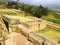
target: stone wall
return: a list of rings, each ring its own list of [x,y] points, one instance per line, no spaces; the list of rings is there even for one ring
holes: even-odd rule
[[[49,24],[51,23],[47,24],[47,28],[48,27],[55,30],[60,31],[60,27],[55,25],[54,24],[54,23]]]
[[[6,31],[8,33],[6,29],[5,25],[1,17],[0,18],[0,45],[4,45],[6,43],[4,43],[2,35],[3,35],[3,31]],[[1,15],[0,14],[0,16],[1,16]],[[6,34],[6,33],[5,32],[5,34]]]
[[[46,20],[42,20],[40,23],[40,30],[44,29],[44,27],[45,29],[47,25],[47,21]]]
[[[32,31],[38,31],[39,29],[40,28],[38,23],[36,22],[32,22],[31,24],[26,22],[22,22],[21,24]]]
[[[34,32],[33,32],[30,30],[24,27],[24,26],[20,24],[18,25],[10,25],[15,27],[11,27],[13,28],[16,27],[16,32],[20,33],[23,37],[24,39],[23,43],[24,41],[25,43],[23,44],[34,45],[60,45],[60,44],[57,43],[52,41],[53,40],[50,40],[47,38],[41,35],[39,35]],[[26,41],[25,42],[25,40],[26,40]]]
[[[47,21],[43,20],[40,19],[40,20],[31,21],[25,22],[20,23],[27,28],[34,32],[35,31],[41,30],[45,28],[47,24]]]

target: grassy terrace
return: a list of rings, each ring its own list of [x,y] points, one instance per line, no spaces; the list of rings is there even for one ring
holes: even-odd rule
[[[56,42],[60,42],[60,32],[57,31],[49,28],[46,28],[44,29],[36,32],[39,34],[41,34],[52,40]]]
[[[46,16],[42,16],[42,19],[53,22],[57,24],[60,24],[60,19],[57,18],[53,15],[48,15]],[[57,14],[57,16],[58,16],[58,15]]]
[[[56,23],[56,24],[60,24],[60,19],[47,19],[45,20],[50,21]]]
[[[51,24],[56,27],[60,28],[60,25],[55,23]]]
[[[35,17],[30,16],[33,15],[27,12],[22,11],[22,10],[10,9],[0,9],[0,15],[6,15],[4,14],[10,15],[20,20],[21,22],[34,20],[38,18]],[[27,15],[27,16],[26,17],[26,15]]]
[[[29,13],[21,10],[11,9],[0,9],[0,15],[6,15],[4,14],[11,15],[15,15],[26,16],[31,16],[33,15]]]
[[[37,18],[28,16],[24,17],[26,16],[15,16],[17,15],[13,16],[12,15],[10,16],[6,15],[7,17],[12,18],[19,19],[20,22],[32,21],[39,19]]]
[[[0,9],[0,14],[7,14],[12,15],[16,15],[16,10],[14,9]]]
[[[20,22],[30,21],[34,20],[28,17],[18,16],[12,16],[14,17],[18,19],[19,19]]]

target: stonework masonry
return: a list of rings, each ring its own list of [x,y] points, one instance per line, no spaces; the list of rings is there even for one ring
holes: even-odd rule
[[[51,22],[50,21],[47,25],[47,27],[48,27],[55,30],[60,31],[60,25],[58,25],[58,26]]]
[[[42,20],[42,22],[40,20],[38,20],[35,22],[35,21],[33,21],[30,23],[30,22],[24,22],[20,24],[18,23],[17,25],[15,23],[16,21],[14,22],[14,24],[11,23],[9,23],[8,19],[11,20],[11,18],[9,18],[7,19],[7,16],[6,15],[5,16],[3,15],[2,17],[4,17],[4,18],[1,18],[7,21],[9,25],[9,28],[12,29],[9,31],[11,35],[12,32],[16,32],[16,33],[19,33],[21,36],[23,40],[22,41],[23,42],[23,45],[60,45],[60,44],[57,43],[52,41],[52,40],[50,40],[47,38],[41,35],[36,34],[34,31],[37,31],[39,29],[39,30],[46,27],[47,23],[46,23],[47,22]],[[6,36],[5,41],[7,41],[6,38],[8,38],[8,36]],[[40,28],[38,28],[39,26]],[[34,28],[36,28],[36,30]],[[16,19],[13,19],[16,20]],[[10,17],[8,16],[8,17]],[[26,27],[28,27],[26,28]],[[32,29],[33,28],[33,29]]]
[[[22,24],[22,25],[34,32],[35,31],[41,30],[45,28],[47,24],[47,21],[40,19],[38,20],[25,22],[20,23]]]

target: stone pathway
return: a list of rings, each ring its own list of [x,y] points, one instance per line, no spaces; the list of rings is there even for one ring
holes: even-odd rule
[[[12,33],[8,35],[10,37],[5,41],[5,45],[23,45],[22,42],[22,36],[18,33],[12,32],[14,33]]]

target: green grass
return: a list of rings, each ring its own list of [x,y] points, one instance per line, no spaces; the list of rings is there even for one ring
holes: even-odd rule
[[[60,19],[45,19],[47,20],[55,23],[60,24]]]
[[[25,16],[31,16],[33,15],[29,13],[21,10],[11,9],[0,9],[0,15],[6,15],[4,14],[10,15],[14,15]]]
[[[17,15],[13,16],[10,16],[17,19],[19,19],[20,22],[32,21],[39,19],[38,18],[30,16],[24,16]]]
[[[0,9],[0,15],[5,15],[6,14],[14,16],[16,18],[17,18],[22,22],[27,21],[31,21],[36,19],[36,17],[32,17],[32,14],[29,13],[21,10],[11,9]]]
[[[28,17],[17,16],[13,16],[16,18],[20,20],[20,22],[30,21],[34,20]]]
[[[21,15],[21,16],[25,15],[24,11],[20,10],[12,9],[0,9],[0,15],[5,15],[3,14],[12,15]]]
[[[56,42],[59,42],[60,40],[60,32],[57,31],[49,28],[46,28],[44,29],[36,32],[39,34],[41,34],[52,40]]]
[[[16,15],[16,14],[15,10],[11,9],[0,9],[0,15],[6,14],[11,15]]]
[[[5,12],[1,11],[0,14],[5,14],[12,15],[16,15],[16,13],[12,12]]]
[[[34,6],[33,5],[31,10],[35,11],[39,8],[35,6]]]
[[[42,16],[42,19],[50,21],[55,23],[60,24],[60,19],[59,19],[52,15],[47,15],[49,16]]]

